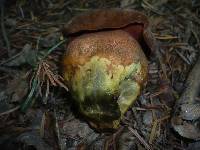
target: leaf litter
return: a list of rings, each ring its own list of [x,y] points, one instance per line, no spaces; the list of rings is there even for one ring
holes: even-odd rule
[[[200,44],[200,18],[200,3],[196,0],[187,1],[169,0],[154,1],[148,0],[124,0],[120,1],[114,0],[109,1],[105,0],[101,1],[83,0],[78,1],[50,0],[39,1],[17,0],[16,3],[11,1],[4,4],[4,8],[3,19],[1,31],[5,35],[0,35],[0,109],[0,117],[1,121],[0,130],[0,145],[5,149],[13,149],[12,145],[17,143],[18,148],[24,147],[28,148],[32,147],[36,149],[195,149],[199,149],[199,143],[196,138],[200,132],[198,127],[199,121],[199,92],[195,85],[199,83],[192,84],[190,80],[194,78],[199,69],[192,70],[198,59]],[[84,11],[96,8],[111,8],[113,7],[135,9],[145,13],[151,20],[153,33],[157,39],[159,50],[156,54],[156,57],[151,57],[149,64],[149,80],[146,87],[137,101],[127,113],[124,119],[121,123],[122,128],[114,133],[110,132],[106,133],[98,133],[91,128],[76,112],[73,107],[69,93],[66,94],[67,87],[64,85],[59,68],[57,67],[60,62],[64,48],[63,44],[67,39],[63,39],[60,30],[63,26],[71,17]],[[191,101],[181,103],[189,89]],[[170,119],[175,117],[177,123],[184,123],[182,124],[171,124]],[[192,129],[187,132],[185,132],[185,128]],[[188,140],[193,135],[193,140]]]

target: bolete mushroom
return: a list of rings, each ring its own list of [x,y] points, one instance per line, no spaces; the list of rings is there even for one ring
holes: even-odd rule
[[[130,10],[112,9],[106,10],[95,10],[87,12],[86,13],[75,17],[65,26],[63,31],[64,35],[70,38],[70,42],[66,45],[66,49],[63,60],[63,75],[66,82],[78,107],[81,114],[87,118],[92,126],[99,129],[112,128],[117,128],[121,119],[126,112],[136,99],[140,93],[141,89],[147,81],[148,63],[145,53],[148,54],[148,52],[154,48],[154,39],[149,29],[149,24],[146,16],[138,12]]]

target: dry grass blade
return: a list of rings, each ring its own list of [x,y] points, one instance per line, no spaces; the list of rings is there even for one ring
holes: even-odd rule
[[[60,85],[60,86],[65,88],[67,91],[68,89],[60,80],[59,76],[50,69],[51,68],[50,63],[47,63],[47,60],[46,60],[50,53],[55,50],[55,49],[66,41],[67,40],[63,40],[61,41],[51,48],[45,54],[40,60],[37,66],[36,70],[33,75],[30,82],[30,89],[31,89],[26,99],[22,105],[21,104],[21,109],[22,111],[26,111],[28,107],[32,104],[35,92],[36,93],[40,93],[37,91],[42,91],[42,87],[45,82],[47,84],[46,89],[45,95],[45,99],[47,99],[49,92],[49,83],[51,83],[51,85],[56,86]]]
[[[43,68],[43,72],[40,72],[44,74],[44,78],[46,76],[48,80],[49,78],[50,82],[53,86],[57,86],[57,85],[54,79],[54,75],[52,71],[51,71],[49,67],[46,63],[47,62],[42,61],[44,62],[41,62],[42,68]]]
[[[55,82],[60,86],[62,87],[67,91],[69,91],[67,87],[65,85],[61,80],[62,80],[62,77],[59,75],[57,75],[55,79],[54,77]]]
[[[36,91],[39,85],[39,80],[35,77],[33,77],[33,79],[31,83],[31,90],[23,104],[21,105],[21,109],[22,111],[26,111],[28,107],[32,104],[34,94]]]
[[[39,79],[41,80],[50,81],[51,85],[55,86],[59,86],[63,87],[67,92],[68,90],[68,88],[63,84],[65,83],[62,83],[63,80],[61,76],[53,72],[50,68],[50,64],[47,63],[49,62],[43,61],[38,65],[41,66],[37,68],[41,70],[40,71],[39,75],[40,74],[39,76],[45,77],[43,79]],[[40,69],[41,67],[43,69]]]
[[[156,36],[156,39],[163,40],[169,40],[174,39],[178,39],[178,37],[169,35],[165,35],[167,36]]]

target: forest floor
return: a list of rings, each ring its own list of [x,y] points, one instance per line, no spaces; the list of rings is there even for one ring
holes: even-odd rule
[[[181,1],[177,0],[98,0],[11,0],[1,3],[0,53],[0,148],[6,150],[21,149],[26,150],[30,149],[39,150],[68,149],[72,150],[77,149],[105,150],[152,149],[162,150],[175,149],[200,149],[200,142],[198,142],[200,135],[199,120],[200,116],[199,91],[199,87],[200,62],[198,58],[200,47],[200,2],[197,0],[185,0]],[[78,116],[73,108],[70,96],[61,76],[61,63],[65,42],[68,39],[62,35],[61,29],[72,17],[95,8],[120,8],[137,10],[143,13],[149,18],[151,25],[151,30],[157,41],[159,48],[158,52],[149,59],[149,64],[148,83],[135,103],[129,110],[122,121],[119,129],[114,132],[98,132],[89,126],[86,120]],[[176,114],[179,110],[178,121]],[[181,125],[176,123],[181,120]]]

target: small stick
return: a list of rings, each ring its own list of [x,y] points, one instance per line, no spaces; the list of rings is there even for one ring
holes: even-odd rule
[[[144,146],[147,150],[151,150],[151,149],[148,143],[141,137],[137,131],[130,127],[127,128],[134,134],[134,137],[135,135],[138,139]]]
[[[9,58],[11,56],[10,49],[10,43],[8,39],[5,27],[4,22],[4,0],[0,6],[1,12],[1,28],[4,41],[5,41],[8,53]]]
[[[21,106],[16,106],[16,107],[4,112],[0,113],[0,116],[6,115],[11,113],[19,109],[20,107]]]

